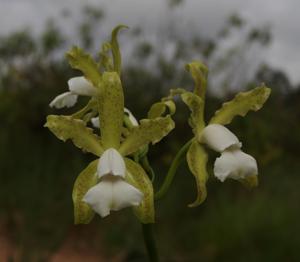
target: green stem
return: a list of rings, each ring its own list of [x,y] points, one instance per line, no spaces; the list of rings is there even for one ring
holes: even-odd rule
[[[145,244],[150,262],[158,262],[159,260],[154,238],[152,224],[142,224],[143,234]]]
[[[155,174],[154,171],[151,166],[148,160],[148,158],[146,154],[141,160],[141,162],[142,166],[150,177],[151,178],[151,182],[153,183],[155,178]]]
[[[165,195],[169,188],[173,180],[178,167],[184,158],[188,149],[189,148],[192,141],[193,140],[189,140],[178,152],[172,162],[164,181],[161,187],[157,193],[155,195],[155,200],[159,200],[160,199]]]

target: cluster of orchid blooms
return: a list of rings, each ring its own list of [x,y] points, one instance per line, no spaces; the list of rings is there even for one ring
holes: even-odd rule
[[[222,182],[229,178],[237,180],[249,186],[255,186],[257,182],[258,169],[256,160],[241,150],[242,144],[238,139],[225,125],[229,124],[236,115],[245,116],[249,110],[255,111],[259,110],[270,95],[270,89],[263,85],[249,91],[240,93],[232,100],[224,104],[206,124],[204,116],[207,76],[208,72],[206,66],[199,62],[194,62],[187,64],[186,68],[194,80],[194,90],[190,91],[180,88],[170,90],[170,94],[154,104],[149,110],[147,118],[138,121],[129,110],[124,107],[124,98],[121,80],[121,57],[117,37],[119,30],[125,26],[118,26],[113,30],[111,40],[104,43],[99,54],[101,60],[97,61],[78,47],[74,47],[66,54],[72,68],[82,71],[83,76],[73,77],[68,81],[69,91],[57,96],[49,105],[55,108],[71,107],[75,105],[79,96],[89,96],[89,102],[77,112],[69,116],[59,115],[48,115],[46,126],[59,138],[64,141],[71,139],[75,145],[85,152],[93,153],[97,158],[84,169],[75,181],[73,192],[75,223],[89,223],[96,212],[102,217],[109,215],[111,211],[116,211],[131,206],[142,224],[154,223],[154,202],[165,194],[173,179],[179,162],[185,157],[192,174],[195,178],[197,190],[197,198],[189,207],[199,206],[205,199],[207,194],[206,189],[206,183],[209,177],[207,170],[208,153],[207,147],[222,154],[215,160],[213,173]],[[176,155],[162,187],[158,192],[154,193],[152,178],[152,170],[147,157],[149,145],[157,143],[174,129],[175,125],[172,117],[176,110],[175,97],[179,97],[181,101],[187,105],[191,112],[189,122],[194,135]]]

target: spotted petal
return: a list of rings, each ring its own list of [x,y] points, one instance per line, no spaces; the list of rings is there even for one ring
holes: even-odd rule
[[[66,56],[72,68],[80,70],[84,75],[86,79],[90,81],[93,85],[94,87],[98,87],[101,81],[101,77],[97,63],[95,62],[91,56],[78,47],[74,46],[71,50],[66,53]]]
[[[102,143],[105,149],[113,147],[113,148],[118,149],[120,145],[120,141],[123,122],[124,106],[124,98],[123,91],[120,79],[116,72],[107,72],[103,74],[102,85],[98,97],[98,104],[100,119],[100,127],[101,133]]]
[[[150,223],[154,223],[154,214],[155,216],[154,206],[153,187],[151,182],[149,178],[143,168],[137,163],[131,160],[132,159],[125,158],[125,160],[127,171],[126,178],[125,176],[126,181],[135,187],[143,193],[143,200],[140,205],[134,208],[135,213],[138,218],[141,222],[145,224]]]
[[[165,136],[173,129],[175,125],[173,121],[170,116],[165,117],[161,117],[153,119],[144,119],[140,121],[140,125],[132,128],[130,134],[126,137],[119,150],[120,153],[125,156],[135,152],[141,147],[147,145],[151,142],[154,144],[161,140]]]
[[[197,188],[197,197],[195,201],[191,204],[190,203],[189,207],[194,207],[199,205],[205,200],[207,195],[206,184],[208,177],[207,169],[206,168],[208,157],[206,152],[202,145],[201,145],[195,140],[194,140],[191,145],[187,153],[187,162],[190,170],[194,176],[196,180]]]
[[[87,127],[84,121],[67,116],[49,115],[46,122],[45,127],[48,127],[54,135],[58,138],[63,141],[70,139],[73,141],[74,145],[87,152],[90,152],[98,156],[102,155],[103,149],[100,143],[100,138],[94,134],[92,129]]]
[[[247,92],[242,92],[236,95],[235,98],[230,101],[223,104],[221,108],[217,111],[210,121],[210,124],[218,124],[225,125],[230,123],[234,117],[238,115],[245,116],[250,110],[257,111],[261,108],[268,98],[272,90],[263,85],[258,87]]]
[[[77,224],[88,224],[92,219],[94,215],[94,213],[92,209],[84,202],[82,200],[87,191],[97,183],[97,175],[96,177],[97,166],[98,160],[95,160],[88,165],[88,167],[83,170],[77,178],[74,185],[73,190],[72,196],[74,207],[74,223]]]

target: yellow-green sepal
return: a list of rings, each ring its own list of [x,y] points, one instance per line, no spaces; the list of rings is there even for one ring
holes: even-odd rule
[[[140,125],[136,126],[131,129],[129,134],[122,143],[119,150],[120,153],[125,156],[133,153],[140,149],[141,147],[146,145],[150,143],[154,144],[158,142],[172,130],[175,126],[174,122],[169,115],[165,117],[160,117],[153,119],[144,119],[140,121]]]
[[[100,138],[95,134],[94,134],[92,129],[87,127],[85,122],[80,119],[75,119],[69,116],[50,115],[47,117],[47,121],[44,126],[48,128],[56,137],[63,141],[70,139],[73,141],[74,145],[86,152],[93,153],[95,155],[100,156],[104,151],[102,146],[100,142]]]
[[[151,119],[152,119],[163,116],[166,112],[167,110],[169,111],[169,115],[173,115],[176,111],[176,107],[175,103],[171,100],[166,100],[164,101],[158,102],[152,105],[148,113],[148,118]]]
[[[207,83],[208,69],[205,65],[198,61],[193,61],[185,66],[187,71],[190,73],[194,81],[195,85],[194,89],[194,93],[201,97],[202,99],[206,99],[205,98]]]
[[[95,87],[98,87],[101,81],[101,76],[99,70],[98,65],[89,54],[85,53],[83,50],[76,46],[75,46],[71,48],[71,50],[66,53],[66,57],[68,60],[72,68],[80,70],[84,75],[86,79],[90,81]]]
[[[154,200],[153,190],[153,186],[149,178],[143,168],[139,164],[128,158],[125,158],[125,161],[127,172],[125,180],[133,186],[140,190],[143,194],[143,199],[142,203],[138,206],[133,208],[136,215],[141,223],[145,224],[154,223],[155,219]]]
[[[200,135],[202,130],[205,126],[204,117],[204,102],[202,98],[194,93],[190,92],[184,92],[181,96],[182,100],[189,108],[191,112],[191,117],[190,115],[189,123],[192,128],[195,135],[195,136],[199,136]]]
[[[103,43],[101,51],[99,53],[100,60],[99,65],[100,65],[100,69],[104,71],[114,71],[114,67],[113,62],[109,54],[109,53],[111,50],[111,44],[108,42],[104,42],[106,43]]]
[[[124,98],[123,91],[121,83],[119,76],[116,72],[105,72],[102,77],[102,82],[100,91],[97,98],[98,100],[98,105],[100,120],[99,118],[102,143],[104,148],[105,149],[113,147],[113,148],[118,149],[120,145],[121,134],[122,130],[124,110]]]
[[[263,85],[246,92],[242,92],[238,94],[230,101],[223,104],[221,108],[217,110],[215,114],[210,121],[210,124],[218,124],[225,125],[230,123],[234,117],[238,115],[241,116],[245,116],[250,110],[254,111],[258,111],[263,105],[266,101],[270,95],[271,89]]]
[[[206,187],[206,183],[208,179],[208,174],[206,166],[207,166],[208,156],[206,151],[204,147],[197,142],[195,138],[191,144],[186,155],[188,166],[191,172],[194,176],[196,181],[197,189],[197,195],[196,199],[193,203],[189,204],[189,207],[195,207],[201,204],[206,199],[207,193]]]
[[[117,37],[120,30],[126,28],[128,28],[128,26],[124,25],[119,25],[113,29],[111,37],[111,47],[113,59],[114,65],[114,71],[118,73],[120,76],[121,72],[121,66],[122,62],[120,49],[119,46]]]
[[[88,165],[79,175],[76,180],[74,184],[72,195],[73,202],[74,206],[74,223],[77,224],[88,224],[93,219],[94,215],[94,211],[84,202],[82,200],[84,196],[90,188],[96,185],[97,183],[97,177],[96,175],[98,160],[95,160]]]

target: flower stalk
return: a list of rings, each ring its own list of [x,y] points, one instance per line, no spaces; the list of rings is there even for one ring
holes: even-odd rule
[[[144,239],[145,245],[149,259],[150,262],[159,262],[159,259],[157,250],[154,236],[153,231],[153,225],[151,224],[142,224],[143,237]]]

